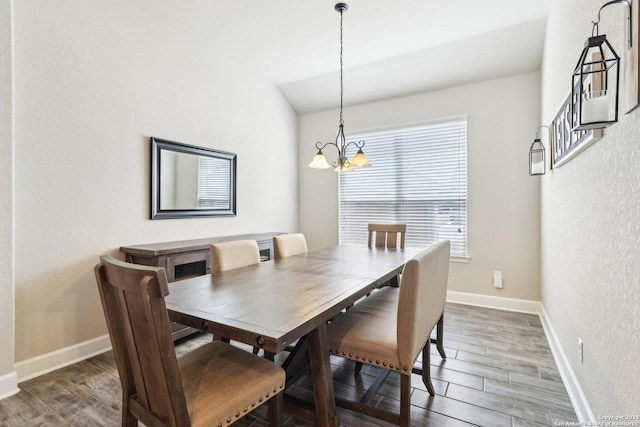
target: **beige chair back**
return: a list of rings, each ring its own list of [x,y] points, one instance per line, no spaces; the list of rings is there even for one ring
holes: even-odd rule
[[[405,243],[406,224],[368,224],[368,247],[372,247],[373,242],[375,247],[390,248],[399,248],[404,249]],[[398,237],[400,237],[400,242],[398,246]],[[375,233],[375,239],[372,237]]]
[[[422,251],[406,263],[401,277],[399,298],[397,312],[397,339],[399,358],[402,366],[413,366],[419,352],[429,338],[431,332],[443,313],[446,300],[450,253],[450,243],[447,239],[437,243]]]
[[[169,425],[190,425],[190,421],[179,368],[171,336],[169,320],[164,298],[168,293],[168,286],[164,268],[142,266],[125,263],[108,256],[101,256],[101,263],[95,267],[95,273],[124,395],[133,400],[132,404],[140,405],[147,412],[167,421]],[[128,404],[127,397],[124,404]]]
[[[259,248],[255,240],[240,240],[213,244],[210,249],[210,261],[212,274],[260,263],[260,255]]]
[[[293,233],[295,234],[290,234],[275,236],[273,237],[274,251],[274,257],[277,259],[307,252],[307,243],[304,234],[300,233]]]

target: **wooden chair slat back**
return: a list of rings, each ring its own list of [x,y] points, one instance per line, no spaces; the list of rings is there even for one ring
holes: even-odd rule
[[[375,232],[375,247],[388,248],[399,248],[404,249],[405,244],[406,224],[368,224],[368,246],[372,247],[373,236]],[[400,243],[398,247],[398,235],[400,238]]]
[[[134,400],[149,413],[149,417],[161,420],[168,425],[190,425],[180,373],[171,335],[169,320],[164,300],[169,291],[164,268],[142,266],[122,262],[108,256],[103,256],[100,263],[94,268],[116,362],[121,379],[125,399]]]

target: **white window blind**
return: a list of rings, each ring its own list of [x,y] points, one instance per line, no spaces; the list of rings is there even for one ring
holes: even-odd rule
[[[231,209],[230,193],[229,192],[231,176],[230,163],[225,159],[218,159],[202,156],[198,156],[198,174],[197,197],[197,204],[198,208],[218,209]]]
[[[366,141],[364,150],[372,166],[367,168],[359,168],[353,172],[344,172],[339,174],[339,240],[341,244],[367,244],[367,223],[403,223],[407,225],[405,247],[424,247],[443,239],[451,240],[451,256],[467,257],[467,200],[466,117],[427,124],[349,134],[347,141]]]

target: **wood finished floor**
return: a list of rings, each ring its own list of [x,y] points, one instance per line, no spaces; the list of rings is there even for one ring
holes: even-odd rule
[[[493,427],[553,426],[555,422],[577,420],[551,353],[538,316],[448,303],[445,313],[445,347],[448,359],[442,360],[432,344],[431,372],[437,395],[431,399],[419,375],[412,376],[411,416],[413,426],[464,426],[475,425]],[[116,426],[120,424],[121,393],[119,380],[111,351],[19,384],[21,391],[16,395],[0,401],[0,426]],[[333,356],[331,360],[336,394],[347,399],[359,398],[376,377],[379,368],[365,366],[360,375],[354,375],[352,362]],[[396,411],[399,406],[399,373],[391,373],[375,400],[377,406]],[[340,409],[341,426],[388,426],[392,424]],[[234,424],[238,426],[265,426],[266,409],[260,408]],[[178,356],[210,340],[208,335],[200,335],[177,343]],[[299,396],[311,396],[311,384],[308,377],[302,377],[290,391]],[[285,426],[312,426],[286,414]]]

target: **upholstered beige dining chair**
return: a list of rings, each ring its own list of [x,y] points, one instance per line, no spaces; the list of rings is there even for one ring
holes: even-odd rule
[[[406,224],[372,224],[368,224],[368,246],[371,247],[373,246],[378,247],[399,248],[404,249],[405,243]],[[400,239],[398,244],[398,238]]]
[[[210,250],[210,262],[212,274],[260,263],[260,255],[259,248],[255,240],[239,240],[212,244]]]
[[[402,426],[409,426],[410,412],[411,373],[417,359],[422,349],[422,379],[429,393],[436,395],[430,378],[430,334],[436,324],[442,322],[447,290],[450,252],[450,242],[445,239],[420,252],[405,264],[399,288],[391,287],[382,288],[331,321],[327,326],[328,342],[331,354],[400,373],[400,415],[394,415],[363,403],[355,405],[339,401],[339,405],[376,417],[394,421]],[[441,356],[446,357],[442,347]]]
[[[138,420],[149,426],[228,426],[265,402],[269,405],[269,425],[282,426],[283,392],[286,374],[282,368],[264,359],[220,341],[205,344],[177,359],[171,335],[170,324],[164,299],[169,292],[164,268],[144,266],[122,262],[105,255],[95,269],[96,277],[122,387],[122,426],[138,426]]]
[[[261,263],[258,243],[254,240],[239,240],[212,244],[210,248],[210,257],[211,273],[214,274],[226,271]],[[258,355],[259,347],[253,346],[253,353]],[[229,339],[225,337],[217,337],[225,342],[229,342]],[[271,356],[269,360],[273,360]]]
[[[292,234],[286,234],[273,237],[274,253],[274,258],[277,259],[307,252],[307,243],[304,234],[300,233],[296,233]]]

